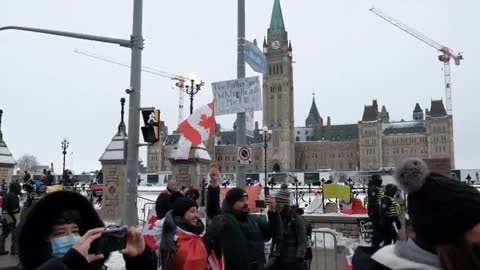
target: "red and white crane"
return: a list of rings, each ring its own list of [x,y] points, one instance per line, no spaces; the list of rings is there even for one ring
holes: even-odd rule
[[[464,59],[462,54],[453,52],[450,48],[444,46],[421,33],[397,20],[385,13],[375,8],[371,8],[370,11],[400,29],[421,41],[430,46],[434,48],[441,53],[438,57],[439,61],[444,62],[444,72],[446,104],[447,110],[448,115],[452,115],[452,102],[451,83],[450,62],[453,58],[455,65],[460,65],[460,61]]]
[[[184,101],[185,83],[191,82],[191,79],[186,77],[159,70],[149,67],[144,66],[141,70],[144,72],[154,75],[170,79],[176,81],[175,86],[179,90],[178,113],[178,126],[184,119]],[[82,55],[99,60],[122,66],[125,67],[130,68],[130,65],[116,60],[111,58],[87,52],[81,51],[75,48],[74,52],[78,54]]]

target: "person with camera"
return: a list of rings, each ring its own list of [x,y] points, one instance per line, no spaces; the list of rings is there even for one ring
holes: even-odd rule
[[[265,248],[264,243],[270,240],[278,226],[280,217],[275,209],[275,201],[271,198],[267,198],[266,203],[269,207],[268,216],[268,221],[258,215],[253,215],[249,213],[248,200],[248,196],[246,191],[240,188],[233,188],[227,192],[221,209],[220,206],[219,169],[213,164],[210,170],[211,184],[208,188],[207,193],[207,217],[213,220],[207,227],[206,233],[203,238],[208,250],[213,250],[219,259],[223,254],[224,270],[263,270],[266,262],[265,255]]]
[[[58,191],[46,195],[32,207],[23,224],[19,233],[19,256],[22,269],[29,270],[75,270],[85,269],[94,270],[105,269],[104,264],[111,252],[118,247],[124,258],[126,269],[130,270],[137,269],[152,270],[157,269],[157,258],[154,251],[145,245],[141,232],[133,228],[125,228],[121,230],[115,230],[122,232],[121,236],[114,236],[105,229],[105,225],[88,199],[78,193],[69,191]],[[99,251],[90,251],[94,248]],[[107,234],[112,237],[107,238]],[[103,241],[94,241],[99,239]]]

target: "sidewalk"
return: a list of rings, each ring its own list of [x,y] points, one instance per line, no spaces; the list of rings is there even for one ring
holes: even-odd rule
[[[17,268],[18,260],[18,256],[4,255],[5,256],[0,256],[0,270],[19,270],[18,266]],[[6,241],[6,246],[7,250],[9,250],[11,237],[8,237]]]

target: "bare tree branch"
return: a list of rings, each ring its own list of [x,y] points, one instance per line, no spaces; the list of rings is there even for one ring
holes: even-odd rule
[[[38,161],[36,157],[36,156],[29,154],[23,154],[17,161],[17,167],[22,171],[27,171],[31,172],[35,166],[38,166]]]

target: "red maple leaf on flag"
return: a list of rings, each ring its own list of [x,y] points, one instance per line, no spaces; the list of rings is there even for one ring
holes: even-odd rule
[[[199,126],[204,127],[204,128],[209,130],[210,137],[215,135],[215,119],[214,114],[208,116],[204,114],[202,114],[201,117],[201,119],[199,123]]]

